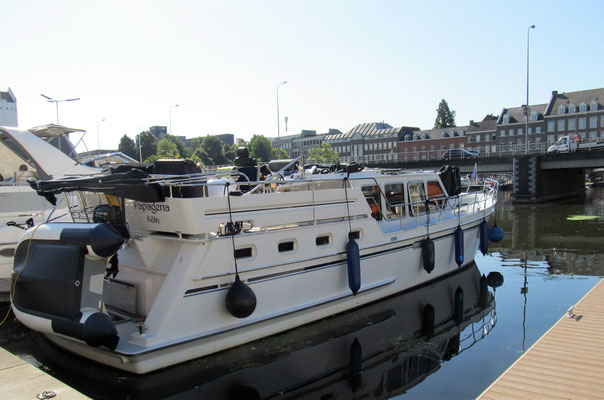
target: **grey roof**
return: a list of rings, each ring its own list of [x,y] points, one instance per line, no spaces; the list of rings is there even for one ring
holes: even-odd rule
[[[375,122],[373,123],[365,123],[359,124],[354,127],[346,133],[340,133],[330,134],[324,138],[325,140],[329,140],[346,139],[351,137],[357,133],[361,134],[366,137],[368,136],[389,135],[397,135],[401,128],[395,128],[390,125],[386,123],[381,122]]]
[[[496,131],[497,119],[490,117],[488,114],[483,120],[479,122],[471,121],[468,127],[468,133],[482,132],[489,131]]]
[[[604,109],[604,88],[594,89],[564,93],[553,92],[552,101],[551,100],[547,115],[557,115],[559,106],[564,104],[566,107],[566,113],[568,113],[568,108],[571,104],[575,104],[578,113],[581,102],[587,104],[588,109],[593,100],[596,100],[598,104],[598,110]]]
[[[508,114],[510,118],[509,121],[510,124],[524,122],[527,120],[524,114],[524,107],[520,106],[522,107],[504,108],[497,122],[499,124],[503,124],[503,117]],[[542,120],[546,110],[548,104],[539,104],[535,105],[530,105],[531,114],[533,111],[537,111],[538,115],[538,120]]]
[[[458,126],[456,127],[452,127],[442,128],[427,130],[421,130],[412,134],[408,133],[404,134],[402,140],[410,135],[416,140],[415,137],[418,136],[423,140],[432,139],[438,139],[444,137],[451,137],[462,136],[461,131],[468,132],[468,126]]]

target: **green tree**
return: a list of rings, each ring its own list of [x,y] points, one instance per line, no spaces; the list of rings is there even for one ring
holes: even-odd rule
[[[118,146],[118,151],[119,151],[137,160],[139,159],[139,155],[134,141],[125,134],[124,134],[120,140],[120,142]]]
[[[157,145],[157,152],[153,155],[144,160],[146,161],[144,162],[151,163],[159,159],[177,159],[181,157],[176,144],[168,139],[164,137]]]
[[[337,163],[339,160],[339,154],[333,149],[329,143],[322,143],[321,148],[313,148],[310,153],[309,162],[316,163]]]
[[[158,139],[149,131],[144,131],[137,135],[135,143],[138,150],[139,146],[139,140],[142,146],[141,147],[142,159],[145,160],[150,157],[154,155],[157,151],[157,145]]]
[[[250,140],[247,146],[250,153],[250,157],[255,157],[259,161],[267,162],[274,159],[273,148],[270,140],[264,136],[260,135],[254,134]]]
[[[227,163],[232,163],[234,160],[236,156],[236,150],[238,146],[234,144],[235,145],[229,146],[228,144],[224,144],[222,151],[224,157]]]
[[[166,135],[164,139],[166,139],[175,144],[180,155],[180,157],[186,157],[186,156],[187,150],[186,152],[185,147],[181,139],[181,138],[171,135]]]
[[[285,150],[282,148],[273,148],[273,152],[275,156],[276,159],[289,159],[290,157],[286,150]]]
[[[437,110],[437,114],[434,127],[436,129],[441,128],[454,127],[456,126],[455,122],[455,118],[456,112],[450,110],[447,101],[444,99],[442,99],[438,106]]]

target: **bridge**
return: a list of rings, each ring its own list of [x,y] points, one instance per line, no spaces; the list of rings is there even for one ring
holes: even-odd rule
[[[584,196],[585,192],[585,174],[586,170],[604,167],[604,151],[598,150],[582,151],[570,153],[489,155],[491,156],[457,160],[427,160],[392,163],[374,163],[375,166],[386,168],[425,169],[437,169],[446,164],[453,164],[459,166],[461,174],[471,174],[476,164],[479,175],[493,175],[505,173],[511,173],[513,177],[513,203],[537,203]]]

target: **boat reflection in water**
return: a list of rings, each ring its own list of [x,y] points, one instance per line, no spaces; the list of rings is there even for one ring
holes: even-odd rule
[[[45,366],[56,377],[94,398],[157,398],[174,397],[223,399],[240,398],[268,398],[279,395],[286,398],[339,399],[355,397],[388,398],[405,392],[439,369],[441,363],[471,347],[486,336],[496,324],[494,293],[487,287],[487,278],[481,277],[477,265],[473,263],[451,275],[422,287],[355,310],[206,357],[150,374],[139,376],[96,365],[58,349],[41,336],[37,339],[46,356]]]

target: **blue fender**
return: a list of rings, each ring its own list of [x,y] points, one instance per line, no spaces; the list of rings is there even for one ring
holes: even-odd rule
[[[463,231],[459,225],[454,233],[455,258],[456,264],[461,267],[463,263],[464,259],[464,235]]]
[[[504,230],[499,226],[495,224],[495,225],[490,228],[489,231],[488,236],[490,241],[494,243],[497,243],[501,241],[504,237]]]
[[[349,240],[346,246],[347,262],[348,279],[349,287],[353,293],[353,295],[356,295],[361,285],[360,258],[358,245],[353,237],[349,236]]]

